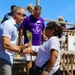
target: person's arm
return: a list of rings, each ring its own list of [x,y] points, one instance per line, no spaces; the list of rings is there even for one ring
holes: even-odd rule
[[[8,15],[6,13],[2,21],[1,20],[1,25],[4,21],[8,20],[8,16],[7,18]]]
[[[43,19],[42,26],[42,32],[43,40],[47,40],[48,39],[46,35],[45,34],[45,30],[46,26],[45,28],[45,23]]]
[[[23,30],[24,30],[21,26],[19,32],[18,44],[20,46],[22,46],[22,42]]]
[[[19,32],[19,36],[18,45],[22,46],[23,43],[21,43],[24,41],[24,43],[29,43],[29,42],[26,31],[28,29],[26,29],[28,26],[28,19],[23,19],[25,20],[21,23]],[[25,40],[24,40],[22,41],[22,36],[24,35]]]
[[[42,31],[43,39],[46,40],[48,39],[46,35],[45,34],[45,27]]]
[[[58,51],[54,49],[53,48],[50,52],[51,55],[49,60],[48,65],[45,71],[43,71],[42,75],[48,75],[48,74],[52,69],[58,57]]]
[[[21,49],[23,49],[23,54],[27,54],[31,52],[32,52],[32,48],[30,47],[26,48],[28,47],[24,48],[21,47],[23,46],[15,46],[10,42],[10,38],[5,36],[3,36],[2,39],[2,44],[4,49],[8,49],[10,51],[16,52],[20,53],[21,51]],[[26,44],[26,46],[27,46],[27,45]]]

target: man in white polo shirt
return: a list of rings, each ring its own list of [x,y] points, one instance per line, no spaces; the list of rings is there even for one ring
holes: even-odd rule
[[[22,47],[23,46],[19,46],[15,45],[17,44],[18,33],[17,30],[16,25],[20,24],[24,19],[26,16],[26,10],[22,7],[16,7],[14,11],[14,13],[12,17],[13,18],[11,18],[8,20],[2,23],[2,25],[0,27],[0,75],[12,75],[11,72],[12,74],[11,69],[13,62],[14,52],[22,53],[27,54],[33,51],[32,50],[30,47],[27,46],[30,46],[26,44],[26,45]],[[22,48],[24,47],[28,47],[29,48]]]

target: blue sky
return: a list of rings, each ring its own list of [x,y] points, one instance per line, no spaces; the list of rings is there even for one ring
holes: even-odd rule
[[[65,22],[66,19],[69,23],[75,23],[75,0],[40,0],[40,5],[42,8],[42,13],[41,15],[44,19],[45,18],[52,20],[57,20],[58,18],[58,16],[63,16]],[[0,17],[1,21],[2,19],[6,13],[10,12],[10,6],[14,4],[15,5],[19,6],[23,6],[24,8],[28,7],[26,6],[31,3],[35,5],[34,6],[36,5],[36,0],[1,0],[0,3]],[[29,15],[28,11],[27,14],[28,15]]]

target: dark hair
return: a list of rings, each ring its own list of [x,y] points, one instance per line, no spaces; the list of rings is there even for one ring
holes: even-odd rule
[[[14,8],[14,7],[18,7],[16,5],[12,5],[11,8],[12,11]]]
[[[58,36],[60,38],[62,35],[63,30],[62,29],[56,22],[51,22],[51,21],[47,23],[47,27],[45,28],[54,29],[54,36]]]
[[[42,9],[41,6],[36,6],[35,5],[34,10]]]

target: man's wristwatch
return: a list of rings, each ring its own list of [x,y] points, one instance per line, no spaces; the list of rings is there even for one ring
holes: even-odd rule
[[[23,49],[21,48],[19,53],[23,53]]]

